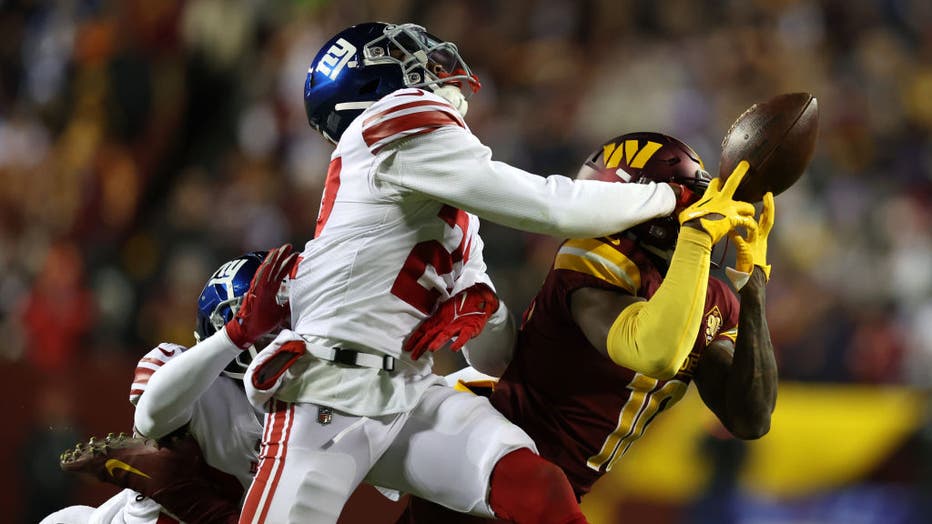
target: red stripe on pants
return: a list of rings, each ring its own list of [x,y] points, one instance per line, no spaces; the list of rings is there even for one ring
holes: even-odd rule
[[[283,433],[289,405],[274,399],[271,404],[271,410],[267,416],[258,470],[247,495],[239,522],[243,524],[251,523],[255,517],[259,505],[277,461],[277,455],[280,448],[280,441]],[[271,499],[271,495],[266,500]]]

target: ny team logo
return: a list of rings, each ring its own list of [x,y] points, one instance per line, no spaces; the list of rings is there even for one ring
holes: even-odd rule
[[[223,285],[227,292],[227,297],[232,297],[234,293],[233,285],[235,276],[247,261],[246,259],[237,259],[226,263],[217,270],[208,282],[208,286],[213,285]]]
[[[338,75],[347,64],[356,51],[356,47],[341,37],[328,49],[326,53],[320,60],[315,70],[328,76],[331,80],[335,80]]]

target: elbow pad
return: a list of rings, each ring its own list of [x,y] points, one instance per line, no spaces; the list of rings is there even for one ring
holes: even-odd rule
[[[681,230],[666,278],[649,301],[631,304],[620,313],[611,326],[607,338],[607,353],[616,364],[654,378],[665,380],[673,376],[691,351],[701,323],[709,276],[711,240],[707,234],[685,226]]]

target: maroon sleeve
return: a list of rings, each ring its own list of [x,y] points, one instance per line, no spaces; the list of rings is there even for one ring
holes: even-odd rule
[[[722,315],[722,324],[713,340],[729,340],[734,342],[737,334],[737,329],[740,310],[740,303],[738,298],[728,285],[724,282],[716,278],[712,277],[709,282],[708,291],[709,301],[718,307]]]

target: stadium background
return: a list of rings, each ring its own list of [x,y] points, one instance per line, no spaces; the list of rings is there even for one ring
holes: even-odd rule
[[[780,197],[771,254],[774,271],[768,290],[768,313],[783,380],[771,434],[749,445],[726,438],[694,394],[658,421],[583,504],[593,522],[927,522],[932,486],[932,237],[930,233],[932,181],[932,4],[924,0],[671,0],[369,1],[147,0],[1,1],[0,18],[0,396],[6,419],[0,435],[0,504],[7,522],[31,522],[68,503],[98,503],[113,490],[58,473],[57,454],[80,438],[132,428],[127,389],[135,360],[160,340],[191,344],[196,297],[206,278],[218,264],[245,251],[307,241],[313,227],[331,147],[307,127],[301,93],[308,62],[326,38],[347,25],[367,20],[414,21],[458,45],[485,85],[471,103],[468,123],[498,158],[537,173],[572,174],[590,149],[610,136],[637,130],[658,130],[690,142],[714,172],[720,138],[743,108],[781,92],[809,90],[820,100],[821,124],[817,154],[802,181]],[[550,264],[557,241],[485,224],[486,258],[501,293],[518,312],[528,303]],[[375,522],[397,508],[366,491],[347,522]],[[439,370],[452,370],[459,362],[450,354],[437,361]]]

